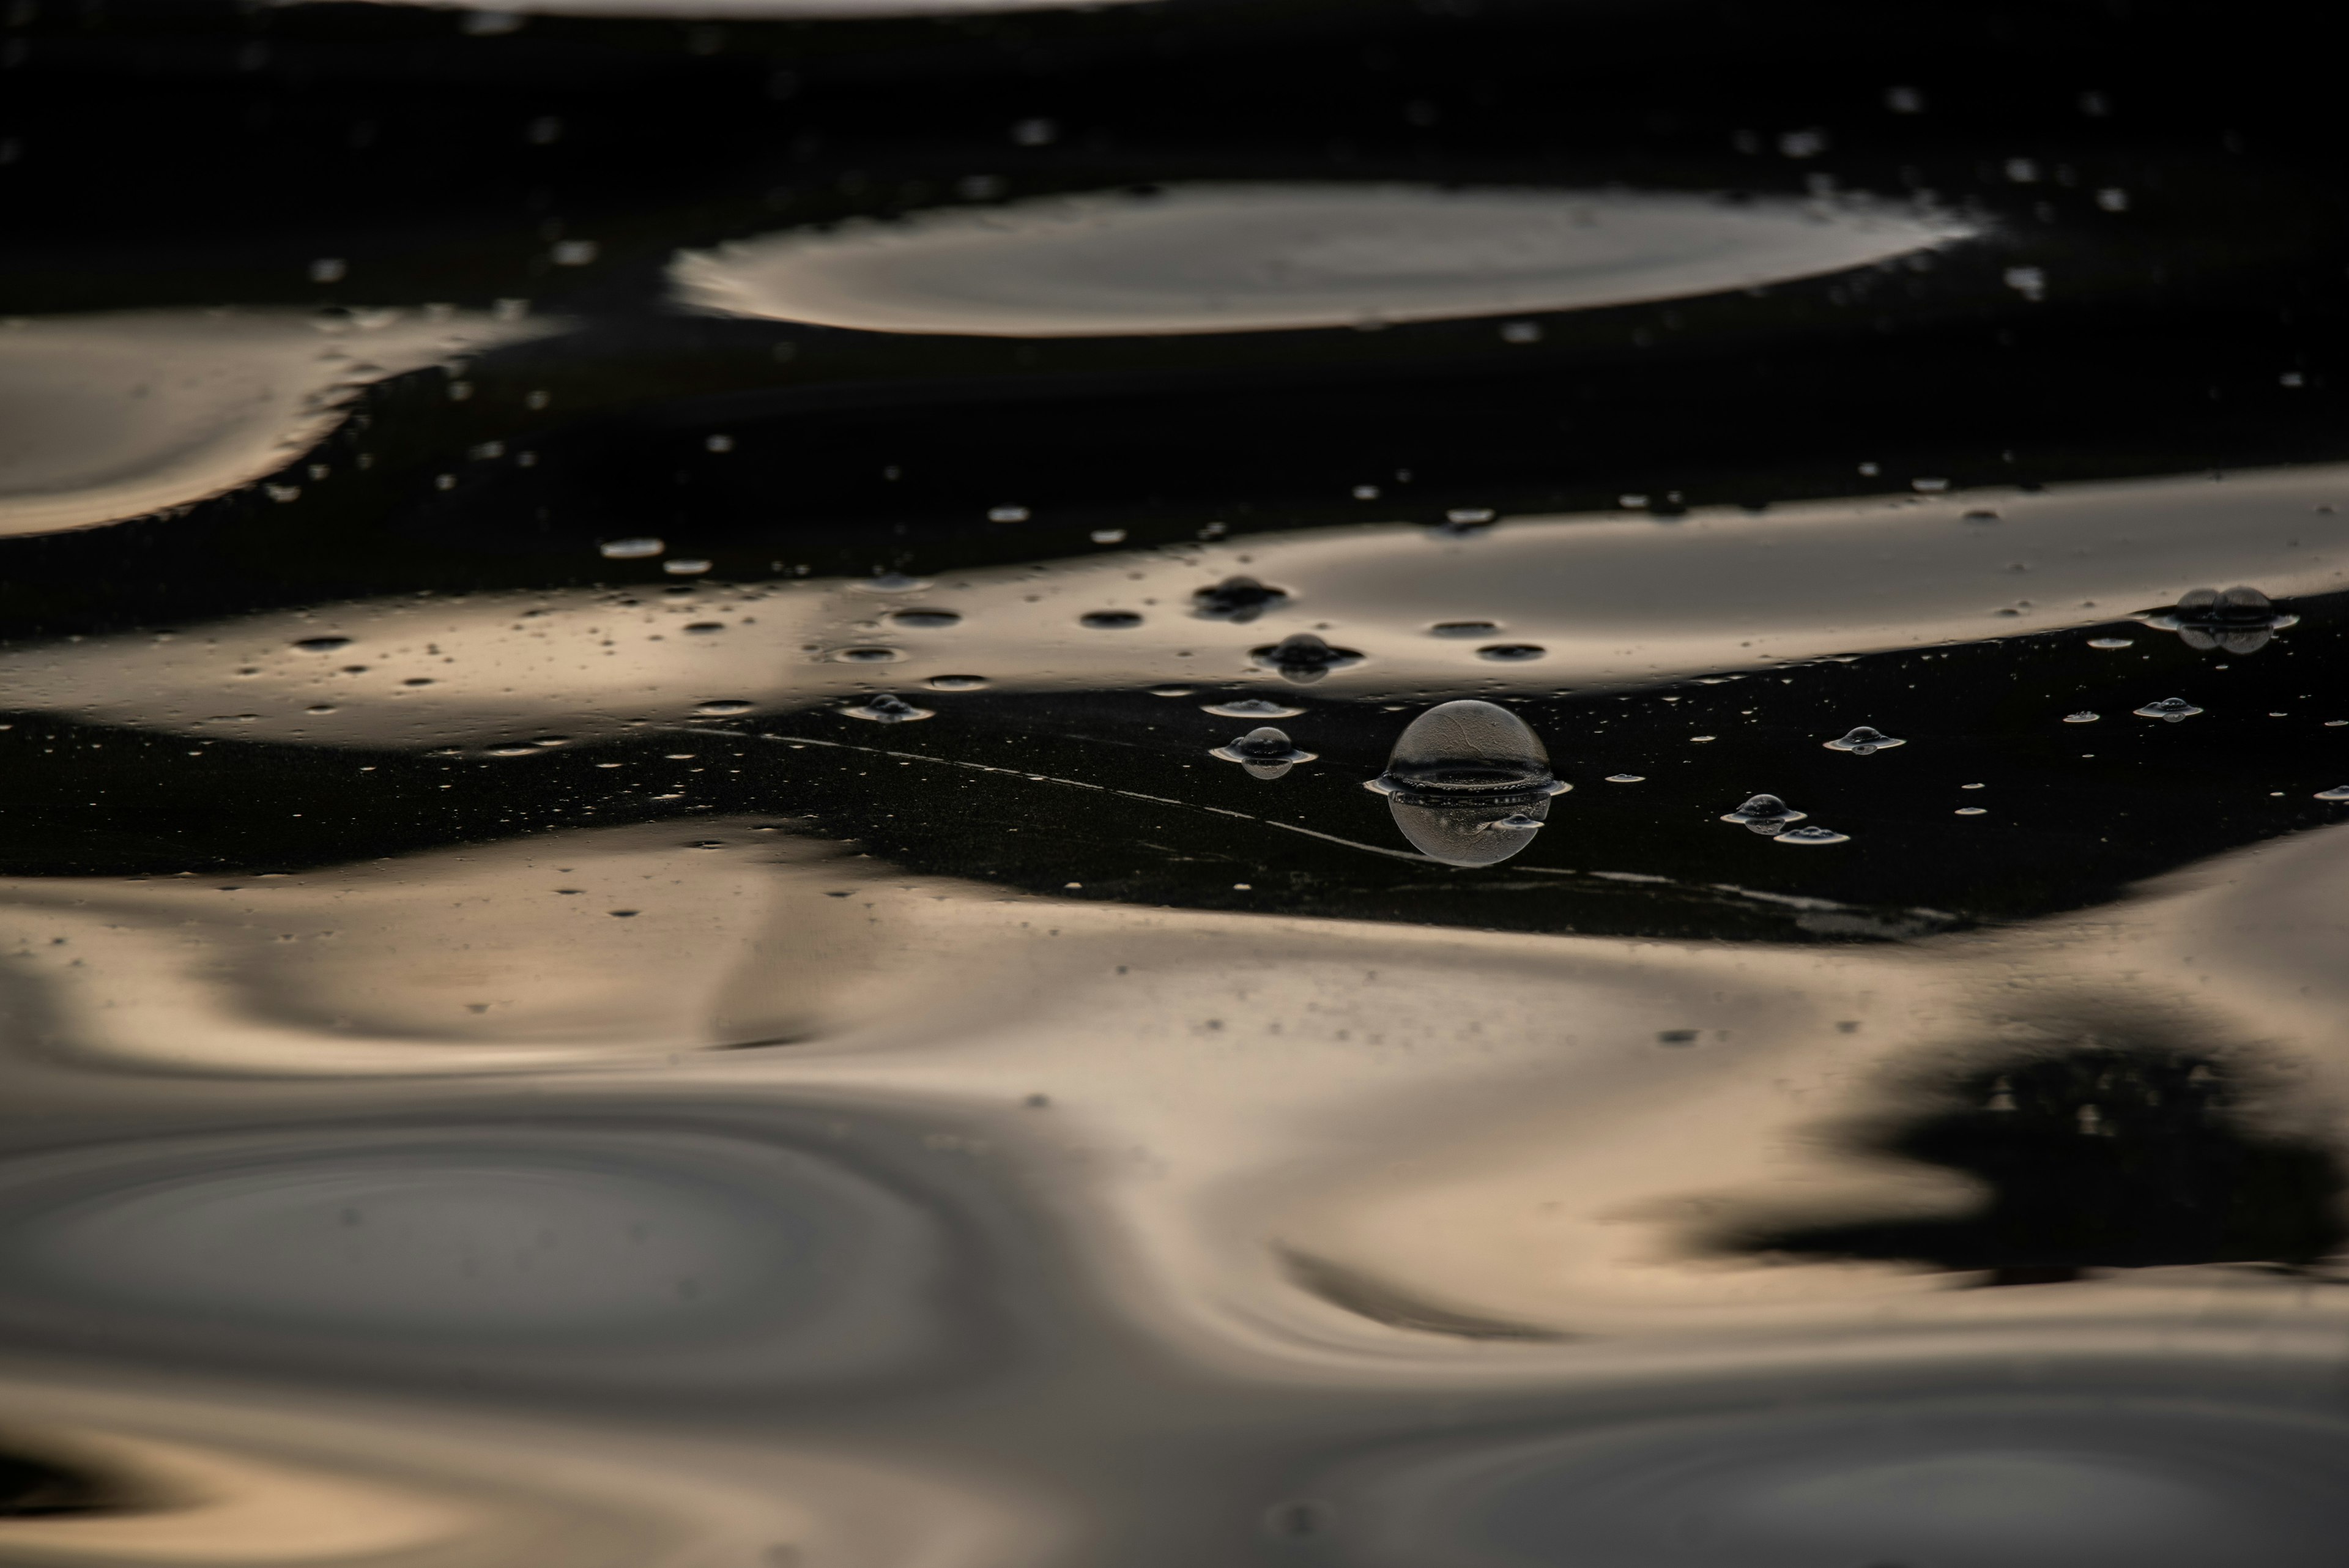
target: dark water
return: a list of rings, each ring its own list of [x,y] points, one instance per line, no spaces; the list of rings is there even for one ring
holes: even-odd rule
[[[909,16],[753,0],[528,16],[407,5],[13,1],[0,33],[0,1563],[309,1568],[2049,1568],[2333,1564],[2347,1524],[2349,996],[2349,431],[2337,379],[2349,247],[2327,57],[2238,8],[1213,0]]]

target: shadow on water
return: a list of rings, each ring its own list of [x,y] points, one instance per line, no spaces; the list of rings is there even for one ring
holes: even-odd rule
[[[1899,1124],[1867,1142],[1868,1151],[1952,1168],[1980,1180],[1989,1201],[1968,1217],[1849,1220],[1750,1231],[1733,1241],[1738,1251],[1815,1258],[1919,1262],[1942,1270],[1982,1272],[1989,1285],[2058,1282],[2093,1270],[2208,1263],[2309,1264],[2341,1248],[2345,1233],[2336,1207],[2345,1183],[2338,1154],[2324,1144],[2259,1129],[2243,1114],[2257,1075],[2226,1054],[2163,1044],[2110,1044],[2089,1037],[2055,1050],[2010,1057],[1958,1075],[1945,1086],[1950,1106]]]

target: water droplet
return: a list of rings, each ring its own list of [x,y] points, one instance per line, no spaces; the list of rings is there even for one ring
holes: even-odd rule
[[[2124,649],[2133,645],[2133,639],[2115,637],[2101,637],[2088,639],[2085,646],[2095,649],[2107,650]]]
[[[1264,611],[1285,605],[1290,597],[1286,590],[1263,584],[1250,576],[1233,576],[1220,583],[1197,589],[1193,596],[1195,614],[1208,618],[1245,623],[1256,620]]]
[[[1091,629],[1129,629],[1143,625],[1143,618],[1136,612],[1119,610],[1100,610],[1086,613],[1080,618],[1080,624]]]
[[[2067,723],[2077,724],[2099,722],[2100,715],[2091,711],[2081,711],[2065,715],[2063,722]]]
[[[331,635],[309,638],[297,640],[293,646],[301,650],[320,653],[333,651],[350,645],[352,639],[347,637]]]
[[[1436,623],[1430,628],[1430,635],[1449,639],[1473,639],[1489,636],[1502,629],[1498,623],[1482,620],[1465,620]]]
[[[892,648],[876,646],[842,648],[824,657],[833,661],[849,662],[893,662],[902,657],[900,650]]]
[[[1823,827],[1813,826],[1793,828],[1774,836],[1774,842],[1804,846],[1820,846],[1849,842],[1849,836]]]
[[[907,608],[891,612],[889,618],[896,626],[915,629],[940,629],[958,625],[962,618],[957,612],[929,608]]]
[[[1605,782],[1625,784],[1645,782],[1645,775],[1639,775],[1623,773],[1608,775]]]
[[[657,556],[666,549],[664,541],[657,537],[630,537],[605,541],[598,545],[599,555],[607,559],[633,559]]]
[[[1444,703],[1417,716],[1398,738],[1382,775],[1366,786],[1386,795],[1398,829],[1423,853],[1444,863],[1465,867],[1494,865],[1521,852],[1547,817],[1552,796],[1571,787],[1555,778],[1541,739],[1516,715],[1496,705],[1474,699]]]
[[[1284,718],[1301,714],[1305,710],[1261,699],[1244,698],[1204,705],[1203,711],[1220,716],[1237,718]]]
[[[925,684],[930,689],[939,691],[964,691],[981,689],[988,684],[988,679],[983,676],[964,674],[943,674],[929,678]]]
[[[1871,727],[1863,725],[1854,728],[1839,739],[1825,742],[1825,748],[1858,755],[1868,755],[1878,751],[1904,745],[1905,741],[1885,735]]]
[[[1253,777],[1268,780],[1283,777],[1294,764],[1312,760],[1317,755],[1296,747],[1285,732],[1269,726],[1260,727],[1209,752],[1211,755],[1241,764]]]
[[[755,705],[748,701],[736,699],[709,700],[698,704],[692,711],[694,715],[714,717],[733,715],[750,711]]]
[[[2176,722],[2205,711],[2181,698],[2173,697],[2152,701],[2132,711],[2137,716]]]
[[[877,693],[860,705],[839,710],[845,716],[885,723],[896,723],[923,720],[934,716],[933,711],[917,707],[890,693]]]
[[[1313,633],[1299,632],[1278,643],[1251,649],[1251,658],[1257,664],[1275,670],[1286,679],[1302,683],[1319,680],[1330,670],[1359,663],[1363,656],[1355,650],[1333,647]]]
[[[2279,612],[2264,593],[2246,585],[2222,591],[2199,587],[2183,595],[2174,607],[2138,618],[2149,626],[2178,632],[2181,640],[2195,650],[2223,650],[2232,654],[2251,654],[2270,643],[2274,631],[2297,624],[2299,617]]]
[[[1478,657],[1491,661],[1517,662],[1530,661],[1545,657],[1547,649],[1537,644],[1494,644],[1479,648],[1476,651]]]
[[[2329,801],[2349,801],[2349,785],[2342,785],[2317,792],[2313,798]]]

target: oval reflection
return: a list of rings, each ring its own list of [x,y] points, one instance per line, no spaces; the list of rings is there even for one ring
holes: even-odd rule
[[[1589,308],[1706,294],[1843,271],[1969,237],[1975,230],[1951,218],[1766,197],[1735,202],[1692,193],[1265,182],[1179,184],[1147,194],[1118,191],[923,213],[899,222],[852,223],[830,233],[794,230],[679,255],[670,269],[673,287],[683,302],[719,313],[878,331],[1028,337],[1232,332]]]

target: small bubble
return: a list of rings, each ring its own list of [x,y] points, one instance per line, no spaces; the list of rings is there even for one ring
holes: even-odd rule
[[[1143,618],[1139,613],[1119,610],[1099,610],[1086,613],[1080,618],[1080,624],[1091,629],[1130,629],[1143,625]]]
[[[2133,639],[2113,637],[2102,637],[2087,639],[2086,646],[2093,649],[2106,650],[2125,649],[2133,645]]]
[[[1961,521],[1968,524],[1983,524],[1997,523],[2001,521],[2000,514],[1986,510],[1972,510],[1962,514]]]
[[[310,281],[318,284],[330,284],[342,281],[347,275],[347,262],[343,258],[317,258],[308,265],[308,276]]]
[[[1465,620],[1437,623],[1429,628],[1430,635],[1441,638],[1464,639],[1485,637],[1499,631],[1501,628],[1498,623],[1483,620]]]
[[[931,608],[907,608],[890,612],[889,619],[897,626],[916,629],[940,629],[958,625],[962,618],[957,612]]]
[[[825,656],[830,661],[866,663],[893,662],[903,657],[900,649],[880,646],[862,646],[839,649]]]
[[[2065,715],[2062,721],[2066,723],[2078,724],[2098,722],[2101,716],[2097,713],[2088,711],[2081,711]]]
[[[1164,685],[1150,689],[1150,694],[1161,698],[1176,699],[1195,695],[1195,688],[1178,685]]]
[[[599,248],[597,242],[592,240],[572,239],[556,242],[552,248],[550,258],[554,265],[564,266],[582,266],[592,265],[597,258]]]
[[[1671,1046],[1682,1046],[1696,1044],[1700,1036],[1700,1031],[1692,1029],[1673,1029],[1657,1032],[1656,1039],[1658,1044]]]
[[[1547,649],[1539,645],[1526,644],[1493,644],[1477,649],[1476,653],[1479,658],[1493,661],[1517,662],[1530,661],[1546,657]]]
[[[1102,528],[1090,531],[1089,535],[1091,542],[1099,545],[1115,545],[1124,543],[1128,536],[1128,531],[1122,528]]]
[[[1330,670],[1361,662],[1363,657],[1359,651],[1331,646],[1313,633],[1300,631],[1275,644],[1251,649],[1251,659],[1258,665],[1274,670],[1291,681],[1307,682],[1319,680]]]
[[[1792,809],[1780,798],[1772,794],[1763,794],[1751,796],[1733,812],[1722,815],[1720,820],[1738,824],[1757,834],[1766,836],[1779,836],[1794,823],[1806,819],[1808,814]]]
[[[636,909],[614,909],[606,912],[614,918],[633,918],[641,912]]]
[[[1360,501],[1374,501],[1380,499],[1381,493],[1379,486],[1371,484],[1358,484],[1352,488],[1351,493],[1353,498]]]
[[[1885,735],[1871,727],[1863,725],[1856,727],[1840,738],[1824,743],[1826,748],[1857,755],[1869,755],[1878,751],[1904,745],[1905,741]]]
[[[725,699],[708,701],[698,704],[692,711],[695,715],[714,717],[738,714],[751,711],[755,704],[744,700]]]
[[[1971,806],[1956,809],[1952,815],[1977,815],[1985,814],[1986,808]]]
[[[726,453],[734,451],[734,438],[729,434],[716,433],[707,437],[704,443],[706,450],[713,453]]]
[[[1911,480],[1911,487],[1917,492],[1929,493],[1944,492],[1950,487],[1949,479],[1939,477],[1920,477]]]
[[[1794,828],[1775,836],[1773,842],[1813,846],[1849,842],[1849,836],[1823,827],[1813,826]]]
[[[1252,776],[1267,781],[1283,776],[1297,763],[1314,760],[1316,754],[1299,749],[1283,731],[1268,726],[1258,728],[1210,751],[1209,755],[1241,764]]]
[[[683,576],[698,575],[709,572],[712,563],[707,559],[690,558],[672,558],[663,561],[663,569],[667,574]]]
[[[1228,620],[1241,625],[1254,620],[1268,610],[1278,608],[1287,604],[1290,597],[1286,589],[1267,585],[1249,576],[1234,576],[1216,584],[1195,589],[1193,595],[1194,613],[1205,618]]]
[[[1261,699],[1245,698],[1203,705],[1203,711],[1215,715],[1237,718],[1284,718],[1301,714],[1305,710]]]
[[[1605,782],[1625,784],[1645,782],[1645,775],[1630,774],[1626,773],[1608,775]]]
[[[2349,785],[2342,785],[2317,792],[2313,797],[2320,800],[2341,802],[2349,802]]]
[[[862,704],[839,710],[843,715],[871,722],[895,723],[919,721],[934,716],[933,711],[916,707],[890,693],[877,693]]]
[[[323,653],[336,650],[350,645],[352,639],[346,636],[327,635],[299,639],[292,645],[295,648],[304,651]]]
[[[1505,342],[1520,345],[1541,341],[1544,334],[1540,324],[1533,321],[1514,321],[1503,324],[1498,334]]]
[[[727,629],[723,622],[698,622],[687,625],[684,629],[688,634],[705,635],[719,633]]]
[[[2205,711],[2181,698],[2171,697],[2156,701],[2132,711],[2137,716],[2177,722]]]
[[[925,683],[929,689],[939,691],[965,691],[981,689],[988,684],[988,678],[976,675],[946,674],[929,678]]]
[[[1014,524],[1028,521],[1030,514],[1028,507],[1018,505],[999,505],[990,508],[987,514],[988,520],[992,523],[1004,524]]]

